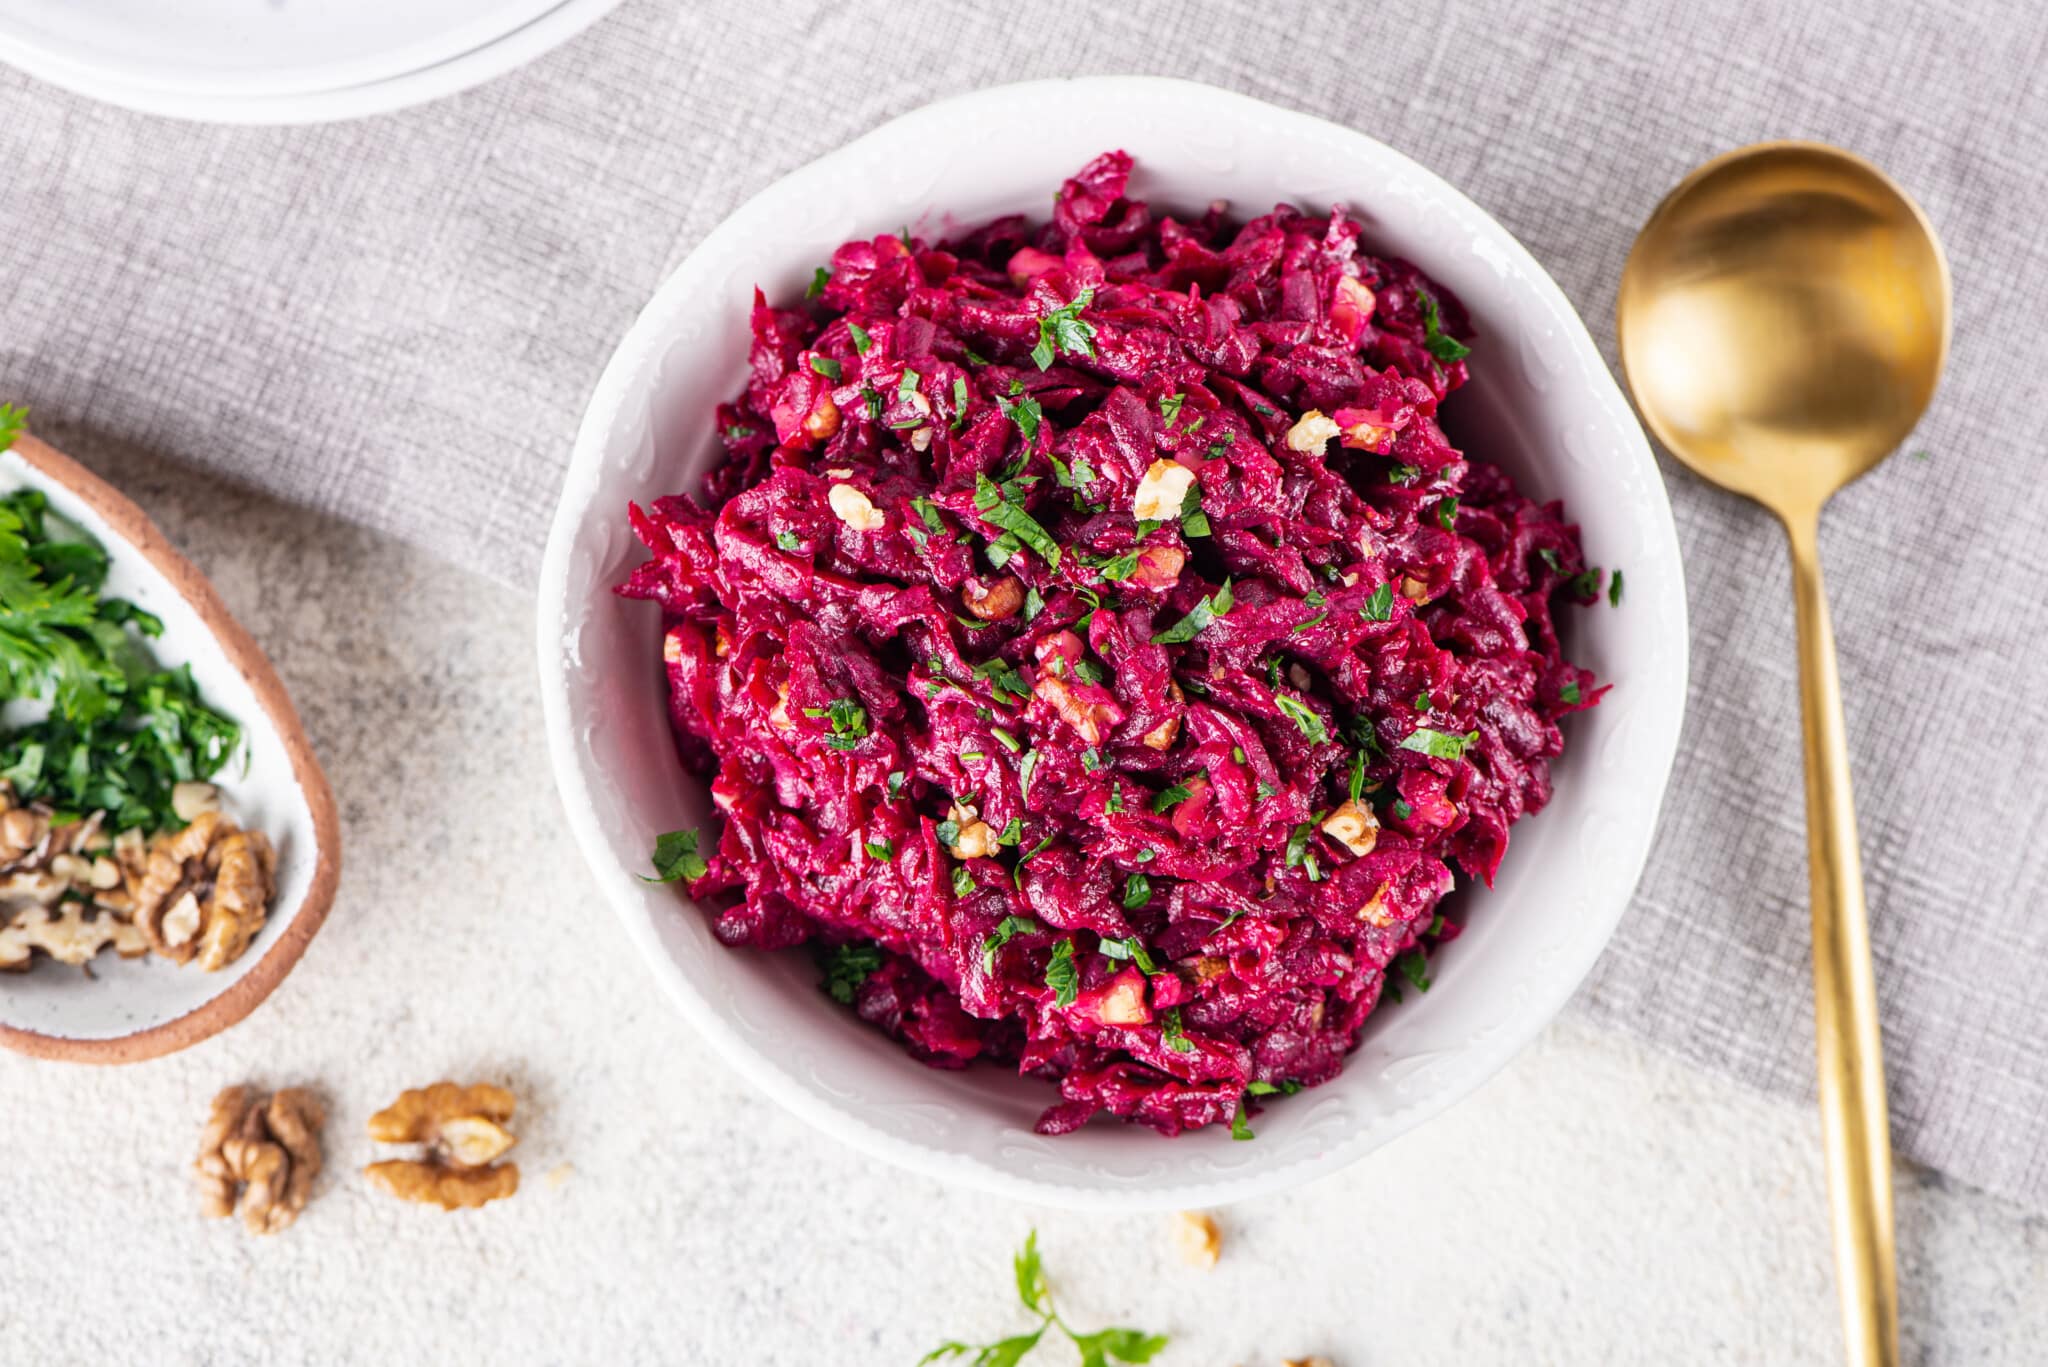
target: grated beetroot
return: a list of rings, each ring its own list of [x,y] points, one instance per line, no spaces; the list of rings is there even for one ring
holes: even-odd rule
[[[729,946],[819,948],[832,992],[926,1063],[955,1068],[986,1057],[1058,1085],[1040,1130],[1066,1133],[1102,1110],[1168,1133],[1242,1119],[1264,1097],[1334,1077],[1391,978],[1426,985],[1423,951],[1457,932],[1437,911],[1456,866],[1490,884],[1515,821],[1546,804],[1562,719],[1604,692],[1560,653],[1550,602],[1594,599],[1575,527],[1445,441],[1437,406],[1466,380],[1464,309],[1408,262],[1362,254],[1356,220],[1282,208],[1238,226],[1219,207],[1181,221],[1128,197],[1129,157],[1110,152],[1063,185],[1048,224],[1004,217],[937,245],[891,236],[843,244],[812,303],[778,310],[755,293],[750,382],[716,417],[728,457],[706,480],[705,503],[677,495],[631,511],[652,555],[619,591],[661,604],[672,715],[681,762],[706,777],[724,822],[689,887]]]

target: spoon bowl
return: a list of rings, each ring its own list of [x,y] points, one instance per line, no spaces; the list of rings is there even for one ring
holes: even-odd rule
[[[1618,313],[1621,355],[1627,379],[1648,425],[1671,452],[1700,475],[1787,515],[1816,510],[1834,491],[1875,465],[1907,436],[1931,400],[1949,343],[1950,281],[1938,240],[1918,206],[1875,166],[1838,148],[1789,141],[1740,149],[1699,167],[1665,198],[1642,229],[1622,277]]]

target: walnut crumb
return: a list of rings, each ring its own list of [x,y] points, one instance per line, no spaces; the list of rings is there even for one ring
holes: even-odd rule
[[[369,1136],[377,1142],[425,1146],[420,1157],[373,1162],[364,1171],[373,1184],[404,1200],[438,1205],[444,1210],[477,1207],[516,1193],[520,1179],[517,1164],[495,1162],[517,1142],[505,1127],[517,1103],[510,1091],[484,1082],[466,1087],[446,1081],[404,1092],[392,1105],[370,1117]]]
[[[1184,1211],[1175,1215],[1173,1229],[1174,1242],[1184,1262],[1194,1267],[1205,1269],[1213,1268],[1219,1259],[1222,1243],[1220,1230],[1214,1219],[1204,1212]]]
[[[214,1100],[193,1168],[206,1216],[224,1219],[239,1210],[249,1232],[272,1235],[291,1225],[305,1207],[322,1164],[319,1133],[326,1117],[319,1101],[303,1089],[286,1088],[263,1102],[244,1085],[225,1088]]]

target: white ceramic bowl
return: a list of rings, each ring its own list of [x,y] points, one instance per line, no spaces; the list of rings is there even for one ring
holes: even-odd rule
[[[570,824],[616,912],[678,1006],[744,1076],[832,1135],[912,1169],[1025,1199],[1105,1209],[1210,1206],[1304,1181],[1344,1166],[1475,1089],[1556,1014],[1596,958],[1628,901],[1648,849],[1679,731],[1687,666],[1686,607],[1672,516],[1646,441],[1578,316],[1538,263],[1483,211],[1424,169],[1363,134],[1205,86],[1144,77],[1009,85],[934,105],[901,118],[771,186],[728,218],[668,278],[609,362],[580,432],[542,572],[537,640],[552,756]],[[1624,604],[1571,615],[1571,655],[1616,687],[1599,707],[1572,720],[1551,807],[1518,827],[1495,890],[1460,894],[1468,930],[1437,956],[1435,989],[1377,1012],[1340,1079],[1267,1108],[1250,1143],[1214,1129],[1174,1139],[1100,1120],[1067,1138],[1039,1138],[1030,1127],[1053,1090],[993,1068],[951,1074],[925,1068],[824,997],[808,958],[730,951],[674,889],[639,882],[658,832],[710,823],[707,796],[674,762],[664,708],[658,612],[609,591],[642,556],[626,525],[626,503],[696,486],[715,454],[711,409],[742,387],[752,287],[792,299],[837,243],[910,224],[930,232],[1016,210],[1042,216],[1057,185],[1097,153],[1118,146],[1137,158],[1136,195],[1195,209],[1223,196],[1249,216],[1283,200],[1318,207],[1342,202],[1365,215],[1372,249],[1413,258],[1467,303],[1477,334],[1472,383],[1447,406],[1453,437],[1502,464],[1534,495],[1567,499],[1593,563],[1626,568]]]

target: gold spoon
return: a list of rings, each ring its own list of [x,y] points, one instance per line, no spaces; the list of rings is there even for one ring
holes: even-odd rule
[[[1836,659],[1817,551],[1820,510],[1834,492],[1875,465],[1911,431],[1933,395],[1950,339],[1950,281],[1942,250],[1925,216],[1897,185],[1862,159],[1820,143],[1776,142],[1736,150],[1698,168],[1664,199],[1641,230],[1623,273],[1617,309],[1621,357],[1636,403],[1658,439],[1697,474],[1760,503],[1778,517],[1789,536],[1799,637],[1820,1089],[1842,1312],[1850,1363],[1891,1366],[1898,1357],[1890,1146],[1878,1020]]]

